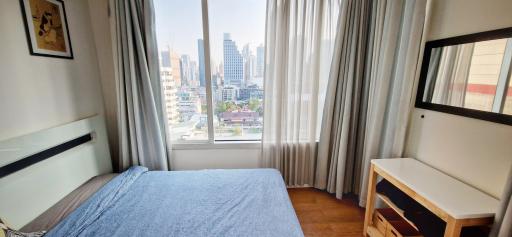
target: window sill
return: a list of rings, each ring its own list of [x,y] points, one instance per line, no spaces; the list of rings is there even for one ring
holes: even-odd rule
[[[223,142],[209,143],[182,143],[172,144],[172,149],[175,150],[188,150],[211,149],[261,149],[261,141],[221,141]]]

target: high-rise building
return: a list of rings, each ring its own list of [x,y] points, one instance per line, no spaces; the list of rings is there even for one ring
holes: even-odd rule
[[[180,61],[180,62],[181,82],[182,86],[186,86],[190,85],[192,71],[190,69],[190,59],[189,55],[182,55]]]
[[[265,55],[265,49],[263,45],[261,45],[257,47],[256,51],[256,73],[255,73],[257,77],[263,77],[264,71],[264,62],[265,58],[264,53]]]
[[[199,80],[201,88],[206,86],[205,77],[205,63],[204,48],[203,39],[198,39],[198,49],[199,67]]]
[[[181,86],[181,77],[182,79],[181,73],[180,56],[172,50],[169,47],[165,50],[160,51],[160,63],[161,71],[165,71],[166,73],[170,73],[172,77],[171,78],[175,81],[175,85],[177,86]]]
[[[229,33],[224,33],[223,49],[224,67],[224,85],[229,86],[235,86],[241,88],[244,84],[244,61],[242,56],[239,51],[235,42],[231,38]]]
[[[190,62],[190,75],[189,86],[194,87],[198,87],[199,85],[198,78],[199,76],[197,68],[197,62],[192,60]]]
[[[172,78],[175,82],[175,85],[179,87],[180,86],[182,86],[181,68],[180,61],[180,57],[176,52],[172,51],[171,50],[170,56],[171,62],[171,68]]]
[[[255,75],[255,59],[250,48],[249,44],[246,44],[243,49],[242,52],[243,57],[244,61],[244,81],[246,86],[249,84]]]
[[[168,125],[176,124],[179,120],[178,102],[177,93],[177,87],[176,82],[173,78],[173,75],[171,67],[161,67],[160,70],[163,89],[164,97],[165,109]]]
[[[171,67],[171,60],[170,49],[166,49],[168,50],[163,50],[160,52],[161,66],[164,67]]]

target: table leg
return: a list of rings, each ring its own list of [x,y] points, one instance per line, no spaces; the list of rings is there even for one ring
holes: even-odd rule
[[[366,206],[365,216],[364,227],[363,231],[364,231],[363,235],[367,237],[367,229],[371,222],[374,209],[376,192],[376,185],[377,175],[375,172],[374,166],[372,163],[369,171],[368,188]]]
[[[462,227],[461,222],[455,219],[448,219],[446,227],[444,237],[459,237],[461,232]]]

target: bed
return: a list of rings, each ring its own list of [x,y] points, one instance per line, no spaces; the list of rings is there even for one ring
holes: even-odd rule
[[[287,193],[285,185],[279,171],[272,169],[243,169],[221,170],[179,171],[148,171],[145,167],[135,166],[118,175],[109,174],[110,167],[94,169],[98,176],[86,182],[75,182],[73,190],[68,190],[58,195],[35,198],[22,198],[26,194],[26,188],[14,187],[5,179],[27,179],[35,182],[29,169],[33,171],[44,162],[54,162],[52,157],[0,179],[0,190],[0,194],[7,192],[19,197],[18,201],[31,205],[39,199],[53,199],[40,206],[29,208],[22,207],[13,212],[8,206],[13,200],[1,200],[0,205],[0,215],[7,219],[12,218],[18,227],[24,226],[22,231],[36,231],[44,229],[48,231],[45,236],[231,236],[304,236]],[[63,159],[77,159],[64,153],[59,155]],[[35,209],[34,213],[20,216],[20,211],[29,211]],[[48,188],[57,190],[60,185],[52,184]],[[42,169],[51,172],[47,163]]]

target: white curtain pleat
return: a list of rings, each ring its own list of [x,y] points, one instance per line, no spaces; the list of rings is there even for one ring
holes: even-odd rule
[[[371,58],[372,63],[368,69],[370,81],[366,130],[362,160],[361,180],[359,189],[360,205],[365,206],[367,192],[368,172],[371,159],[402,157],[404,148],[407,126],[413,101],[413,89],[418,67],[422,39],[424,31],[427,4],[426,0],[409,1],[405,0],[384,0],[374,2],[375,21],[372,25],[371,33],[372,43]]]
[[[333,32],[339,6],[339,0],[315,1],[299,0],[295,1],[285,0],[268,0],[267,5],[265,77],[264,88],[265,93],[262,159],[262,166],[275,168],[281,171],[287,184],[292,186],[313,185],[316,156],[316,142],[318,133],[319,115],[325,94],[322,89],[326,87],[326,79],[320,76],[328,75],[329,66],[332,56]]]

